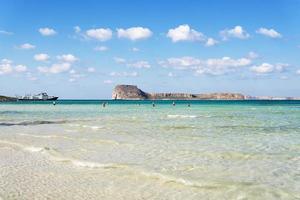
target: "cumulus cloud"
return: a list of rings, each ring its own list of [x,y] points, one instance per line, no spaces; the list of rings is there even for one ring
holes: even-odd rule
[[[207,47],[213,46],[219,43],[218,41],[212,38],[208,38],[205,44],[205,46],[209,46]]]
[[[112,72],[108,75],[115,77],[137,77],[138,75],[138,73],[134,71],[135,72]]]
[[[44,28],[40,28],[39,31],[41,35],[46,36],[52,36],[58,33],[54,30],[54,29],[46,27]]]
[[[140,49],[135,47],[134,46],[131,50],[134,52],[136,52],[140,51]]]
[[[144,68],[150,68],[151,66],[148,61],[143,60],[137,61],[127,61],[127,60],[123,58],[115,57],[114,60],[116,63],[125,65],[125,66],[139,69]]]
[[[260,56],[256,53],[252,51],[250,52],[249,52],[247,57],[250,59],[255,59],[259,57]]]
[[[114,61],[119,64],[123,64],[126,63],[126,59],[118,57],[114,57]]]
[[[275,67],[278,72],[283,72],[287,71],[287,69],[290,65],[287,63],[277,63],[276,62]]]
[[[108,47],[104,46],[98,46],[93,49],[96,51],[107,51],[108,49]]]
[[[81,28],[79,26],[75,26],[74,29],[75,33],[77,33],[81,32]]]
[[[250,37],[250,34],[249,34],[244,30],[242,26],[235,26],[234,28],[230,29],[226,29],[221,31],[220,34],[224,41],[225,40],[229,40],[227,39],[231,38],[246,39]]]
[[[252,60],[248,58],[243,58],[235,59],[228,57],[216,58],[212,58],[204,60],[192,57],[181,57],[177,58],[169,58],[163,61],[159,61],[159,64],[164,67],[170,67],[175,69],[184,70],[190,70],[194,71],[197,75],[201,74],[220,75],[231,72],[233,72],[243,67],[249,66],[252,62]]]
[[[260,65],[256,65],[251,67],[251,71],[256,73],[259,74],[265,74],[270,73],[274,71],[274,66],[271,64],[267,63],[263,63]]]
[[[0,63],[0,75],[4,74],[8,74],[13,72],[12,61],[8,59],[2,59]]]
[[[112,84],[114,82],[111,80],[104,80],[103,83],[106,84]]]
[[[17,48],[25,50],[35,49],[35,45],[33,45],[29,43],[25,43],[21,45]]]
[[[127,64],[128,67],[139,68],[137,69],[145,68],[149,68],[152,66],[147,62],[149,61],[140,60],[142,61],[138,61],[130,63]]]
[[[268,37],[275,38],[281,38],[282,36],[280,33],[273,29],[261,28],[257,30],[256,33],[261,34]]]
[[[96,69],[92,67],[90,67],[86,70],[91,73],[92,73],[96,71]]]
[[[117,34],[119,38],[125,38],[133,41],[137,40],[146,39],[152,36],[152,31],[150,29],[142,27],[130,27],[132,28],[125,29],[119,28],[121,29],[117,29]]]
[[[15,72],[18,73],[22,73],[27,71],[27,67],[24,65],[18,65],[14,66],[13,63],[13,61],[8,59],[2,59],[0,62],[0,75],[6,74],[10,74]]]
[[[55,63],[54,65],[53,63],[51,67],[39,67],[37,68],[39,72],[44,73],[56,74],[68,71],[69,69],[70,71],[71,65],[70,63]]]
[[[205,40],[205,36],[202,33],[190,28],[191,27],[187,24],[183,24],[185,25],[180,25],[177,27],[173,29],[169,29],[167,35],[172,41],[172,42],[187,41],[203,41]]]
[[[176,77],[176,75],[174,73],[170,72],[166,75],[169,77]]]
[[[4,30],[0,30],[0,34],[7,35],[13,35],[13,32],[6,31]]]
[[[279,63],[273,64],[267,63],[263,63],[259,65],[255,65],[250,68],[251,71],[257,74],[268,74],[273,72],[277,72],[279,73],[288,71],[287,70],[287,69],[290,65],[286,63]]]
[[[47,54],[43,53],[39,54],[35,54],[34,56],[34,59],[37,61],[46,61],[51,57]]]
[[[57,59],[63,62],[71,63],[75,62],[79,60],[78,58],[71,54],[63,54],[65,55],[61,55],[57,56]]]
[[[26,72],[27,70],[27,66],[23,65],[19,65],[15,66],[15,71],[19,73]]]
[[[90,29],[86,31],[86,36],[90,38],[98,40],[103,42],[111,39],[112,37],[112,33],[111,29],[107,28],[99,28],[95,29]]]

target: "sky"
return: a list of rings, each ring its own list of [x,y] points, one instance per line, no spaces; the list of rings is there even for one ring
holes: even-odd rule
[[[46,92],[50,95],[56,95],[63,99],[98,99],[110,98],[114,86],[118,84],[133,84],[148,92],[181,92],[196,93],[219,92],[237,92],[253,96],[300,96],[300,0],[223,0],[180,0],[79,0],[75,1],[59,0],[0,0],[0,94],[11,96]]]

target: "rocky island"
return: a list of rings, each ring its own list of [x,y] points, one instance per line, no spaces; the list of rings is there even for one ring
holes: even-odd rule
[[[114,99],[135,100],[148,100],[146,99],[153,100],[243,100],[247,98],[242,94],[238,93],[216,93],[200,94],[178,93],[148,93],[143,91],[136,86],[134,85],[117,85],[114,89],[112,94],[112,98]]]

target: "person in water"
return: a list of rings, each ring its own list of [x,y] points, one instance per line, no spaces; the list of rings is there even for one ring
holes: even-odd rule
[[[173,101],[172,105],[175,106],[176,105],[174,101]]]
[[[54,107],[56,104],[56,102],[54,100],[53,103]]]

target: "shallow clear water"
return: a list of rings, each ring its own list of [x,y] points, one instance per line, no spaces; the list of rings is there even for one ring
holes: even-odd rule
[[[58,101],[55,107],[51,102],[19,103],[0,103],[0,199],[300,199],[300,101],[176,101],[176,106],[172,106],[172,101],[155,101],[156,106],[152,107],[152,101],[109,101],[105,109],[101,105],[102,101]]]

